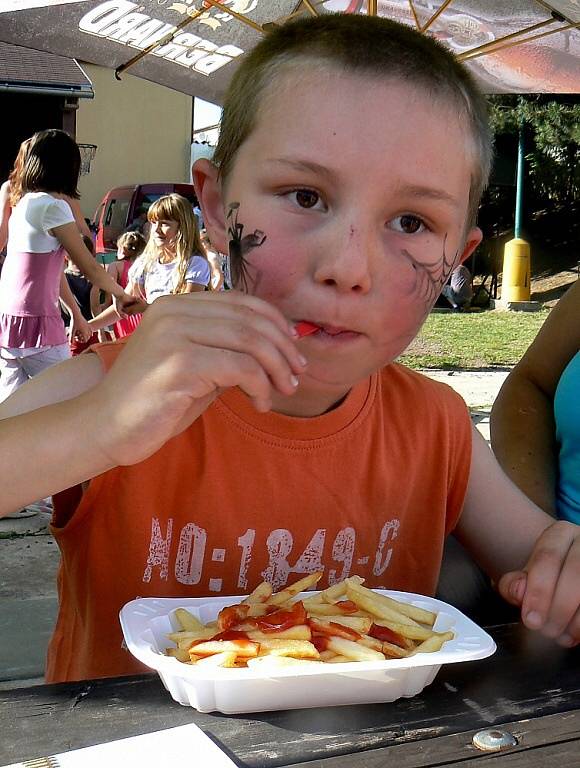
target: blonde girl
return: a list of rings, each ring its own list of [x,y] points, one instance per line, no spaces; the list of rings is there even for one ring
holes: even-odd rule
[[[151,227],[146,248],[129,273],[130,291],[135,295],[141,295],[149,304],[161,295],[188,293],[205,290],[210,284],[210,268],[191,205],[185,197],[175,193],[160,198],[151,205],[148,212],[148,217]]]
[[[172,294],[182,294],[211,289],[211,272],[193,212],[189,200],[175,193],[160,198],[151,205],[148,212],[148,220],[151,225],[148,242],[141,256],[137,258],[128,273],[127,291],[134,296],[144,298],[149,305],[161,296]],[[116,321],[118,316],[113,307],[109,307],[88,323],[93,330],[99,330]]]

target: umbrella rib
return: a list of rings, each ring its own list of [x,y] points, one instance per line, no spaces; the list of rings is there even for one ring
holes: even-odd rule
[[[441,5],[428,20],[423,26],[418,28],[422,32],[426,32],[434,22],[449,5],[451,4],[452,0],[445,0]]]
[[[409,5],[413,15],[416,27],[419,31],[421,29],[421,25],[418,16],[417,12],[415,8],[413,0],[408,0]]]
[[[476,47],[459,55],[458,58],[461,60],[474,58],[489,52],[504,43],[520,37],[525,34],[543,28],[552,24],[556,21],[553,17],[550,19],[546,19],[533,25],[524,28]]]
[[[223,4],[218,0],[205,0],[206,3],[235,18],[239,21],[243,23],[262,34],[264,34],[264,30],[263,27],[247,17],[235,11],[229,7],[225,8]]]
[[[469,61],[480,56],[493,53],[533,41],[558,33],[572,29],[576,29],[580,28],[580,22],[566,24],[566,25],[540,33],[523,39],[513,40],[504,45],[495,45],[486,50],[477,52],[471,56],[469,51],[458,56],[459,60]],[[519,35],[531,30],[531,27],[520,31]],[[492,42],[497,43],[507,38],[502,38]]]
[[[208,11],[202,8],[191,13],[177,25],[174,31],[167,34],[162,39],[155,42],[148,46],[126,62],[115,69],[115,79],[120,80],[120,75],[138,62],[147,55],[159,47],[169,43],[179,31]]]
[[[302,0],[302,3],[308,10],[313,16],[317,16],[321,15],[319,13],[309,0]]]
[[[556,18],[560,21],[569,23],[574,24],[571,17],[564,16],[561,12],[555,9],[551,4],[545,0],[533,0],[543,8],[548,11]]]

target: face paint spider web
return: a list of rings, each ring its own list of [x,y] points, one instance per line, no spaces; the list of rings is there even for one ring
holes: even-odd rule
[[[436,263],[428,264],[418,262],[413,255],[406,250],[403,250],[403,254],[410,260],[414,268],[418,274],[418,288],[420,297],[428,304],[434,303],[450,276],[457,262],[459,251],[456,251],[454,255],[449,259],[445,251],[447,236],[445,234],[442,256]]]

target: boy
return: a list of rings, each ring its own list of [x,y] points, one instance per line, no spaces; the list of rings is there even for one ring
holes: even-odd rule
[[[85,492],[75,488],[58,500],[52,528],[62,552],[59,619],[49,652],[49,681],[129,673],[141,669],[122,648],[116,612],[135,595],[244,594],[265,577],[278,588],[303,573],[324,569],[323,586],[358,572],[370,586],[434,593],[445,537],[453,529],[511,602],[521,606],[524,623],[569,646],[579,642],[578,528],[548,519],[507,480],[471,424],[464,403],[449,389],[392,363],[414,337],[455,265],[468,257],[482,237],[473,222],[492,156],[483,100],[464,69],[434,41],[400,25],[375,18],[343,15],[297,21],[271,33],[248,57],[235,76],[225,107],[216,165],[201,158],[193,175],[211,242],[223,253],[231,246],[242,292],[165,297],[156,301],[127,345],[111,344],[47,374],[3,408],[5,418],[53,404],[4,423],[4,438],[17,445],[13,462],[29,457],[31,430],[39,441],[35,455],[50,455],[28,480],[28,493],[39,497],[94,477]],[[5,507],[26,501],[14,482]],[[300,340],[295,328],[306,321],[317,331]],[[97,435],[90,446],[83,434]]]

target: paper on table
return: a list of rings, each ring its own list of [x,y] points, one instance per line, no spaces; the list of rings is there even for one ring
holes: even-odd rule
[[[217,745],[194,724],[189,724],[173,728],[54,755],[60,768],[102,768],[107,765],[129,768],[162,768],[162,766],[186,764],[185,757],[195,755],[195,764],[207,768],[237,768],[234,764]],[[16,763],[4,768],[22,768],[26,763]]]

